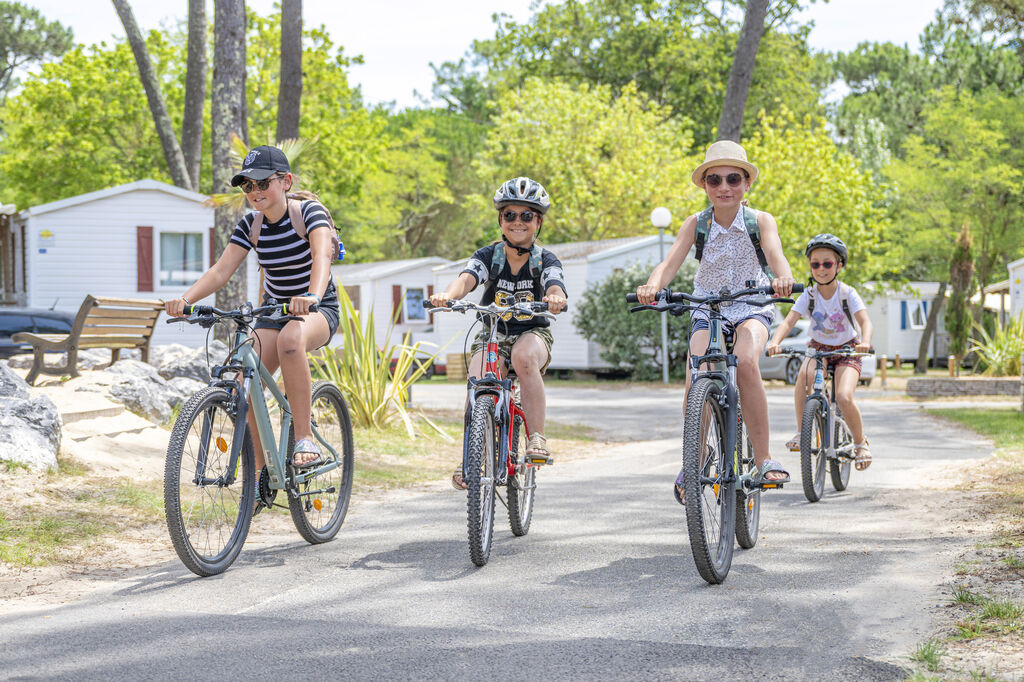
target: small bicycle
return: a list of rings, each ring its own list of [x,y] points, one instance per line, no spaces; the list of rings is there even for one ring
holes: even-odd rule
[[[731,293],[724,289],[718,296],[702,297],[662,290],[653,305],[642,305],[631,308],[631,312],[650,310],[678,315],[703,308],[709,316],[709,344],[704,355],[690,357],[691,381],[687,395],[683,440],[683,465],[687,526],[692,554],[699,573],[709,584],[721,584],[728,575],[734,551],[733,536],[743,549],[750,549],[756,544],[759,522],[761,489],[782,488],[782,484],[769,481],[754,486],[752,475],[756,468],[752,448],[742,419],[736,375],[737,357],[730,352],[734,337],[724,333],[721,306],[740,301],[757,306],[794,302],[788,298],[762,298],[773,293],[772,286],[754,287],[748,282],[748,288]],[[637,303],[637,294],[627,294],[626,302]],[[795,294],[803,290],[802,284],[792,287]],[[708,364],[712,369],[701,370]]]
[[[859,353],[848,347],[830,351],[810,349],[804,350],[784,350],[781,355],[804,356],[815,360],[816,364],[812,392],[805,400],[801,422],[800,443],[802,483],[805,496],[812,503],[819,501],[824,493],[826,461],[834,490],[843,491],[848,487],[851,465],[855,458],[855,446],[853,436],[835,401],[834,379],[834,367],[825,368],[828,357],[841,356],[863,357],[872,353]]]
[[[286,304],[278,303],[254,308],[249,302],[230,312],[203,305],[185,306],[190,317],[169,319],[168,323],[185,322],[209,328],[221,319],[236,323],[227,363],[212,368],[210,385],[197,392],[183,406],[173,426],[165,463],[164,496],[166,521],[175,551],[184,564],[199,576],[211,576],[225,571],[237,557],[244,543],[257,505],[272,507],[278,490],[286,490],[291,517],[300,535],[313,545],[329,541],[338,533],[347,512],[352,483],[354,446],[348,407],[339,389],[328,381],[317,381],[312,388],[312,433],[323,449],[326,462],[311,469],[295,469],[290,459],[295,442],[289,403],[253,348],[254,339],[247,334],[254,320],[266,317],[302,320],[300,316],[288,316]],[[257,481],[254,469],[254,444],[247,421],[250,398],[266,461]],[[276,401],[280,412],[280,440],[275,436],[263,384]]]
[[[448,302],[448,307],[436,307],[424,300],[424,307],[431,311],[476,312],[481,314],[488,341],[486,346],[484,375],[480,379],[469,378],[467,385],[469,396],[465,420],[462,473],[467,486],[467,524],[471,560],[477,567],[487,564],[492,542],[496,496],[507,509],[511,530],[516,537],[526,535],[530,527],[535,496],[537,467],[547,462],[543,459],[531,460],[526,453],[531,431],[519,402],[518,380],[511,368],[504,377],[498,359],[497,332],[500,319],[515,315],[519,320],[539,316],[554,319],[555,315],[547,311],[547,302],[524,302],[505,307],[492,304],[485,306],[462,300]],[[505,499],[496,491],[501,485],[507,489]]]

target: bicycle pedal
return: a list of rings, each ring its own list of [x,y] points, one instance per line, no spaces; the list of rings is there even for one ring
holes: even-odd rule
[[[536,466],[550,465],[554,464],[554,459],[550,457],[540,457],[532,456],[528,458],[528,462]]]
[[[760,487],[763,489],[782,489],[784,484],[775,483],[762,483]]]

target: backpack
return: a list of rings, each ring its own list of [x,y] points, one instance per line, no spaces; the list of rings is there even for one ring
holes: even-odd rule
[[[506,255],[504,247],[504,242],[499,242],[494,245],[492,253],[488,283],[492,282],[497,279],[506,262]],[[532,247],[529,255],[528,266],[530,269],[530,274],[535,277],[542,269],[542,248],[535,243]]]
[[[849,306],[849,293],[850,289],[841,283],[838,286],[837,295],[841,296],[840,302],[842,309],[850,323],[853,330],[857,332],[857,338],[860,338],[860,328],[855,322]],[[817,291],[817,285],[815,285],[807,290],[809,299],[807,317],[813,320],[812,316],[814,308]]]
[[[287,203],[287,210],[292,228],[304,240],[309,241],[302,213],[301,206],[302,200],[310,200],[319,201],[318,197],[311,192],[299,191],[288,196]],[[332,261],[341,261],[346,253],[344,246],[339,237],[338,230],[328,208],[323,206],[332,229],[333,255]],[[264,212],[257,212],[250,228],[249,239],[254,249],[256,247],[264,220]]]
[[[762,270],[770,280],[774,280],[774,275],[767,263],[765,255],[761,246],[760,233],[757,223],[757,214],[755,210],[743,205],[741,207],[747,232],[752,243],[759,263]],[[713,207],[709,207],[697,215],[696,242],[696,260],[701,261],[705,242],[708,235],[713,214]]]

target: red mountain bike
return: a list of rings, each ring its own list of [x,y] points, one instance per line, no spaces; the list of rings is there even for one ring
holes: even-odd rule
[[[531,461],[525,454],[531,431],[519,402],[518,379],[512,371],[503,376],[498,354],[497,336],[499,325],[513,316],[520,320],[535,317],[555,318],[544,302],[526,302],[504,307],[493,304],[483,306],[467,301],[450,301],[447,308],[435,307],[425,300],[424,307],[434,311],[479,312],[487,337],[484,374],[480,379],[469,378],[463,449],[463,479],[468,486],[467,505],[467,524],[471,560],[478,566],[486,565],[491,548],[496,497],[506,506],[512,533],[517,536],[524,536],[530,528],[536,485],[536,468],[546,460]],[[505,498],[496,490],[503,486],[506,490]]]

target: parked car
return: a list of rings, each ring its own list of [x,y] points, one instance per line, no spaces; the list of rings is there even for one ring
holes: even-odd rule
[[[778,355],[771,357],[764,355],[759,360],[760,371],[763,379],[782,379],[788,384],[795,384],[804,358],[797,356]],[[806,350],[810,339],[810,322],[804,318],[797,321],[794,327],[781,343],[782,349]],[[865,386],[870,385],[876,371],[876,360],[873,355],[863,357],[860,384]],[[774,335],[778,325],[772,325],[770,336]]]
[[[16,354],[33,352],[31,346],[27,344],[16,344],[12,342],[10,337],[14,334],[20,332],[26,332],[52,334],[65,334],[70,333],[74,320],[74,314],[55,310],[15,307],[9,308],[0,308],[0,358],[8,358]]]

